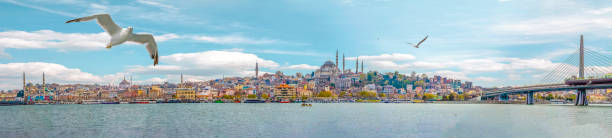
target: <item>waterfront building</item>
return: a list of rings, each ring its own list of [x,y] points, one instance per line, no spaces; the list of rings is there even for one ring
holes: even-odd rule
[[[196,96],[195,89],[194,89],[190,87],[183,87],[181,88],[177,88],[176,91],[176,99],[181,100],[195,100],[196,98]]]
[[[287,85],[288,84],[282,84],[276,87],[275,86],[274,92],[274,96],[276,101],[287,100],[295,99],[297,96],[297,92],[295,87]]]

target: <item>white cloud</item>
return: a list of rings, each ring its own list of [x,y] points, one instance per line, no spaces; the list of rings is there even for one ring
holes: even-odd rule
[[[609,33],[612,28],[612,20],[610,14],[608,14],[612,12],[612,8],[608,7],[608,8],[597,9],[593,10],[587,10],[582,13],[566,15],[551,16],[547,16],[515,22],[509,23],[505,23],[494,25],[491,28],[493,32],[516,33],[526,35],[539,35],[562,34],[574,34],[580,32],[604,32]]]
[[[19,88],[22,86],[21,82],[22,73],[25,71],[28,82],[38,83],[42,83],[42,73],[44,72],[46,76],[46,81],[49,83],[92,83],[103,82],[104,78],[90,74],[92,73],[83,72],[79,69],[75,68],[69,68],[62,65],[53,63],[37,62],[29,62],[25,63],[14,63],[0,64],[0,70],[2,70],[0,73],[0,89]]]
[[[179,9],[171,5],[165,4],[159,2],[146,0],[137,0],[137,2],[144,4],[158,7],[163,9],[170,10],[177,10]]]
[[[205,42],[221,44],[267,44],[276,43],[280,42],[278,40],[266,39],[254,39],[245,37],[238,35],[217,36],[216,36],[198,35],[200,36],[194,36],[193,39]]]
[[[65,33],[57,32],[50,30],[40,30],[31,32],[23,31],[8,31],[0,32],[0,49],[12,48],[15,49],[56,49],[59,51],[91,50],[99,50],[104,49],[105,45],[109,42],[110,37],[107,33],[103,32],[99,33]],[[161,42],[173,39],[179,38],[179,36],[175,34],[164,34],[162,35],[156,35],[155,37],[157,42]]]
[[[284,67],[280,67],[280,69],[296,70],[315,70],[320,68],[317,66],[310,65],[306,64],[298,64],[296,65],[292,65]]]
[[[498,79],[490,77],[479,77],[475,78],[475,80],[483,82],[493,82],[498,81]]]
[[[39,6],[25,3],[20,2],[12,0],[6,0],[3,2],[6,2],[21,6],[29,8],[38,10],[43,11],[60,15],[65,16],[72,17],[76,17],[76,15],[71,13],[55,10]]]
[[[365,60],[369,61],[374,60],[385,60],[396,61],[407,60],[411,60],[416,59],[416,57],[412,55],[408,54],[397,53],[393,53],[391,54],[384,54],[372,56],[366,56],[352,57],[348,57],[347,60],[356,60],[358,57],[360,61],[361,60]]]
[[[260,58],[253,54],[231,51],[203,51],[205,52],[187,53],[178,53],[160,57],[160,62],[165,63],[170,65],[146,66],[135,66],[128,70],[130,72],[148,74],[177,74],[181,72],[193,75],[215,75],[220,74],[244,76],[249,71],[254,70],[255,66],[255,61],[259,63],[260,68],[276,68],[280,66],[277,63],[273,61]]]

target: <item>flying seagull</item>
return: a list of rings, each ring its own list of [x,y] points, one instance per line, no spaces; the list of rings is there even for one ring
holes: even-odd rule
[[[97,14],[95,15],[89,16],[75,19],[67,21],[66,23],[77,22],[88,21],[96,19],[98,24],[111,36],[111,40],[105,47],[109,49],[114,46],[119,45],[127,41],[135,42],[142,44],[146,44],[146,48],[148,51],[151,57],[154,61],[154,66],[158,64],[158,49],[156,43],[152,34],[136,34],[132,33],[134,28],[130,27],[126,28],[122,28],[115,24],[111,18],[109,14]]]
[[[409,44],[415,47],[415,48],[419,48],[419,47],[428,37],[427,35],[426,37],[416,44],[410,43],[406,43]]]

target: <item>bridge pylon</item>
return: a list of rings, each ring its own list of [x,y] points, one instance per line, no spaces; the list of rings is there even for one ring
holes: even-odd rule
[[[579,57],[580,55],[579,64],[579,78],[584,79],[584,44],[583,35],[581,35],[580,38]],[[586,89],[579,89],[576,92],[575,106],[586,106],[588,105],[588,101],[587,96]]]
[[[533,105],[534,103],[534,92],[528,92],[526,98],[526,104],[529,105]]]

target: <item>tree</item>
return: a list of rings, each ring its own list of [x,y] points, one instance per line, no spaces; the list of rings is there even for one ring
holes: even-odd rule
[[[347,92],[344,91],[340,92],[340,93],[338,97],[342,97],[341,98],[345,96],[347,94],[345,93]]]
[[[568,100],[574,101],[576,99],[576,95],[574,94],[570,95],[568,98],[567,96],[567,100]]]
[[[262,93],[262,98],[264,99],[268,99],[269,97],[269,95],[264,93],[263,95]]]
[[[302,101],[305,101],[309,98],[307,96],[303,96],[301,97]]]
[[[320,93],[316,96],[319,97],[332,97],[332,93],[329,91],[323,91],[319,92]]]
[[[374,92],[362,91],[357,94],[359,98],[365,98],[372,99],[376,98],[376,93]]]
[[[552,94],[549,94],[546,96],[546,100],[550,100],[554,98]]]
[[[386,97],[386,94],[384,93],[378,93],[378,96],[381,97]]]
[[[250,94],[246,96],[248,97],[246,98],[253,99],[257,98],[258,97],[254,94]]]
[[[436,97],[436,95],[430,93],[426,93],[425,95],[424,93],[423,100],[428,100],[432,99]]]
[[[222,98],[225,99],[233,99],[233,96],[229,95],[223,95]]]

